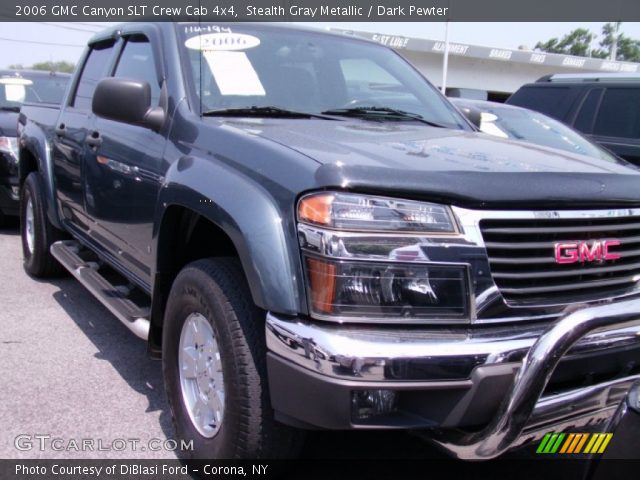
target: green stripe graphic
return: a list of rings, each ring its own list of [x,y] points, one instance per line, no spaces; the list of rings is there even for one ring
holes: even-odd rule
[[[565,433],[560,433],[555,443],[550,452],[551,453],[556,453],[559,448],[561,445],[562,441],[565,437]]]
[[[544,450],[543,453],[552,453],[551,450],[553,447],[558,436],[558,433],[554,433],[551,437]]]
[[[536,454],[554,454],[558,453],[577,454],[581,453],[588,454],[603,453],[612,437],[612,433],[573,433],[571,434],[550,432],[544,435],[537,448]]]
[[[536,451],[536,453],[542,453],[546,445],[552,434],[551,433],[547,433],[543,438],[539,445],[539,446]]]

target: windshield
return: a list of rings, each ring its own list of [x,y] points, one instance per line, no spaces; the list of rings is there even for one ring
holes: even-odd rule
[[[612,155],[595,145],[578,133],[560,122],[540,113],[524,109],[499,107],[482,107],[481,125],[480,130],[486,133],[502,137],[521,140],[571,152],[608,160],[612,160]]]
[[[68,82],[69,77],[57,75],[9,76],[0,76],[0,108],[19,108],[24,102],[35,103],[48,103],[57,104],[61,102]]]
[[[206,24],[182,24],[178,26],[183,54],[189,65],[191,87],[199,99],[202,112],[215,110],[270,106],[300,112],[318,114],[322,112],[365,107],[388,108],[416,114],[428,121],[452,128],[467,128],[467,124],[456,110],[402,58],[389,49],[359,40],[312,32],[263,26],[247,25],[218,26]],[[400,120],[409,118],[395,116]]]

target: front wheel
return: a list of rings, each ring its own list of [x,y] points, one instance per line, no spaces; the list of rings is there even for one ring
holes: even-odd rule
[[[32,172],[27,177],[21,190],[20,201],[20,219],[24,264],[25,270],[34,277],[45,278],[62,274],[64,269],[51,254],[49,250],[53,243],[64,238],[64,233],[56,228],[50,223],[45,210],[45,195],[42,180],[38,172]]]
[[[163,368],[167,393],[175,429],[180,438],[187,441],[193,440],[193,451],[187,453],[193,458],[285,458],[295,455],[302,441],[300,432],[275,421],[269,398],[266,368],[266,349],[264,335],[264,316],[252,302],[249,289],[237,259],[230,258],[201,259],[188,265],[178,275],[171,289],[167,304],[163,333]]]

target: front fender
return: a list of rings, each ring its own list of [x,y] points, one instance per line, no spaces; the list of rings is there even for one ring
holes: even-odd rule
[[[233,243],[239,255],[255,304],[264,309],[285,314],[295,314],[301,311],[301,298],[305,298],[300,280],[302,276],[293,211],[294,199],[284,198],[276,199],[267,189],[239,171],[226,165],[197,157],[185,156],[174,163],[168,171],[160,193],[154,228],[153,240],[155,252],[158,252],[159,234],[167,209],[175,205],[184,207],[206,218],[226,233]]]
[[[22,184],[29,173],[23,159],[23,155],[26,153],[34,158],[37,164],[37,169],[42,178],[45,192],[46,212],[51,224],[57,228],[62,229],[61,225],[56,207],[55,194],[55,187],[53,171],[53,165],[50,142],[45,133],[40,127],[31,122],[27,122],[22,131],[20,136],[19,171],[20,184]]]

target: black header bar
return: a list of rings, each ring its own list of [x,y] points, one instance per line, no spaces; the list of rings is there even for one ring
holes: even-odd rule
[[[415,0],[193,0],[79,0],[3,0],[0,10],[0,20],[5,21],[90,21],[94,22],[169,21],[175,20],[188,21],[232,22],[239,21],[272,22],[310,22],[317,21],[350,22],[358,21],[375,22],[383,21],[404,22],[533,21],[596,21],[600,22],[623,21],[640,21],[640,2],[634,0]]]
[[[258,460],[246,461],[202,460],[160,460],[132,459],[58,460],[0,459],[0,479],[7,480],[179,480],[209,479],[266,480],[325,480],[329,478],[343,480],[382,480],[401,479],[406,480],[443,479],[494,479],[517,478],[521,480],[552,480],[579,479],[600,480],[636,478],[640,460],[601,460],[597,462],[587,462],[583,459],[554,459],[535,455],[527,458],[499,459],[481,462],[466,462],[440,458],[418,459],[413,458],[377,460],[371,459],[344,460],[326,459],[303,459],[294,461]]]

